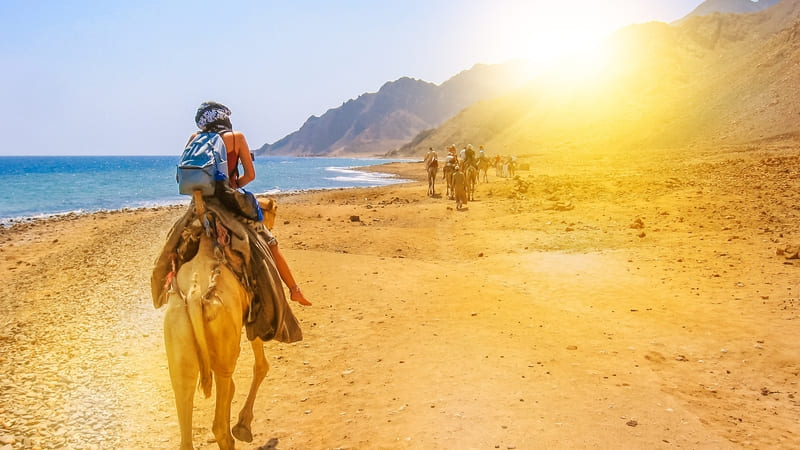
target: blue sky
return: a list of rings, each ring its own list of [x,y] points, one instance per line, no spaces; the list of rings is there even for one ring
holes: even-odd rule
[[[439,84],[476,63],[498,63],[521,57],[544,61],[595,42],[624,25],[655,20],[670,22],[686,15],[703,0],[602,1],[502,0],[302,1],[112,1],[70,1],[4,0],[0,5],[0,55],[4,64],[0,76],[0,121],[6,131],[0,155],[96,154],[101,155],[178,154],[194,128],[193,113],[201,101],[212,99],[231,106],[233,126],[244,131],[252,148],[277,140],[299,128],[310,115],[320,115],[365,92],[376,92],[385,82],[408,76]]]

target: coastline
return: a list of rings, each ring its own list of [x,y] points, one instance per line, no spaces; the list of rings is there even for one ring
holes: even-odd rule
[[[54,213],[45,213],[29,216],[0,218],[0,230],[12,228],[16,226],[50,221],[69,220],[85,215],[100,214],[134,213],[138,211],[155,210],[162,208],[185,207],[189,201],[189,197],[179,197],[181,199],[162,203],[156,202],[150,205],[135,207],[125,207],[113,209],[78,210]],[[295,189],[283,191],[258,193],[256,197],[279,197],[297,194],[323,192],[329,190],[343,190],[355,188],[360,188],[360,186],[352,186],[350,187],[337,187],[313,189]],[[394,172],[390,170],[379,170],[384,166],[389,167],[393,164],[407,164],[402,162],[389,162],[373,166],[353,167],[349,169],[367,172],[399,176],[404,173],[410,173],[401,169]],[[395,182],[387,184],[399,184],[413,181],[413,176],[409,178],[398,178]]]
[[[257,398],[252,449],[277,441],[277,448],[495,448],[658,447],[666,445],[696,448],[797,447],[800,443],[794,412],[798,406],[796,320],[800,320],[794,287],[800,265],[775,253],[800,234],[792,209],[799,195],[795,149],[764,149],[747,153],[653,153],[646,155],[601,155],[596,159],[530,155],[531,169],[510,180],[490,176],[464,211],[440,196],[427,198],[422,162],[398,163],[378,167],[416,181],[388,186],[279,194],[275,235],[312,307],[291,305],[303,328],[305,339],[297,344],[266,343],[271,369]],[[169,229],[184,210],[183,206],[79,215],[0,229],[0,380],[0,435],[11,435],[26,448],[78,445],[106,448],[176,448],[179,434],[163,345],[163,310],[152,309],[149,273]],[[209,441],[213,402],[197,396],[194,420],[196,449],[217,448]],[[253,358],[245,345],[236,372],[235,415],[246,391]],[[750,189],[756,178],[763,188]]]

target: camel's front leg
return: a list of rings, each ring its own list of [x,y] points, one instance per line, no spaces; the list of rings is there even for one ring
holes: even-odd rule
[[[231,404],[235,388],[232,376],[222,376],[217,373],[216,380],[216,397],[215,414],[212,427],[213,433],[221,450],[227,450],[235,448],[234,440],[230,430],[230,418]]]
[[[178,306],[171,303],[165,315],[164,326],[165,344],[172,387],[174,392],[181,437],[181,450],[193,449],[192,438],[192,422],[193,398],[197,383],[197,376],[199,372],[199,363],[190,321],[184,305]]]
[[[233,429],[234,436],[241,441],[248,442],[252,442],[251,424],[253,419],[253,412],[254,402],[259,388],[269,369],[268,363],[264,355],[263,346],[263,342],[259,337],[250,342],[254,355],[253,377],[248,395],[246,401],[239,414],[238,422]]]

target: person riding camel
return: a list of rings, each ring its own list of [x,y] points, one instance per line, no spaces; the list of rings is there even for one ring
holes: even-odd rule
[[[430,147],[428,152],[426,154],[424,160],[426,170],[432,165],[439,167],[438,166],[438,156],[436,152],[434,151],[432,147]]]
[[[448,148],[448,155],[452,155],[453,157],[457,159],[456,151],[456,147],[455,144],[451,144]]]
[[[473,148],[471,144],[468,144],[465,150],[464,155],[465,153],[463,164],[466,166],[471,166],[477,169],[477,161],[475,157],[475,153]]]
[[[454,144],[448,147],[448,153],[445,159],[445,166],[443,172],[443,179],[445,179],[447,173],[451,173],[455,172],[455,168],[458,164],[458,159],[456,155],[456,147]]]
[[[241,188],[254,180],[256,175],[250,150],[243,133],[233,130],[229,117],[232,111],[225,106],[215,102],[204,102],[198,109],[194,119],[199,130],[193,135],[215,134],[224,142],[227,161],[227,177],[215,178],[213,192],[203,195],[201,190],[195,190],[192,202],[184,215],[177,220],[169,232],[161,254],[157,257],[151,276],[151,290],[154,306],[159,308],[167,303],[170,292],[174,292],[177,274],[180,268],[195,257],[202,235],[213,236],[218,262],[226,265],[238,278],[242,286],[249,294],[250,301],[245,322],[248,337],[251,341],[257,337],[264,341],[273,339],[288,343],[303,339],[299,323],[292,313],[283,290],[283,282],[289,288],[290,299],[306,306],[311,305],[300,289],[274,237],[268,228],[275,218],[265,218],[255,196]],[[239,174],[239,164],[244,171]]]
[[[485,153],[485,150],[483,145],[482,144],[479,148],[478,157],[478,162],[487,161],[488,163],[488,157]]]
[[[259,217],[263,218],[255,196],[242,188],[255,179],[256,175],[253,158],[245,137],[241,131],[234,131],[230,120],[231,110],[226,106],[217,102],[209,101],[201,104],[198,108],[195,115],[195,121],[199,131],[192,134],[189,139],[189,143],[200,132],[215,132],[221,136],[225,144],[227,154],[228,170],[228,176],[227,180],[217,182],[215,196],[229,209],[253,220]],[[290,290],[292,300],[306,306],[311,305],[304,295],[295,281],[290,269],[278,247],[277,241],[269,230],[265,230],[264,236],[277,266],[280,276]],[[253,213],[241,205],[253,205],[258,211]],[[240,175],[239,171],[240,163],[244,173]]]

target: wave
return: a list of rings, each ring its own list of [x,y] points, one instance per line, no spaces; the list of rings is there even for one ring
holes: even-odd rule
[[[333,166],[325,168],[325,171],[341,174],[333,177],[326,177],[327,180],[342,182],[363,184],[376,185],[382,185],[400,183],[406,181],[393,174],[374,172],[365,172],[349,167],[340,167]]]

